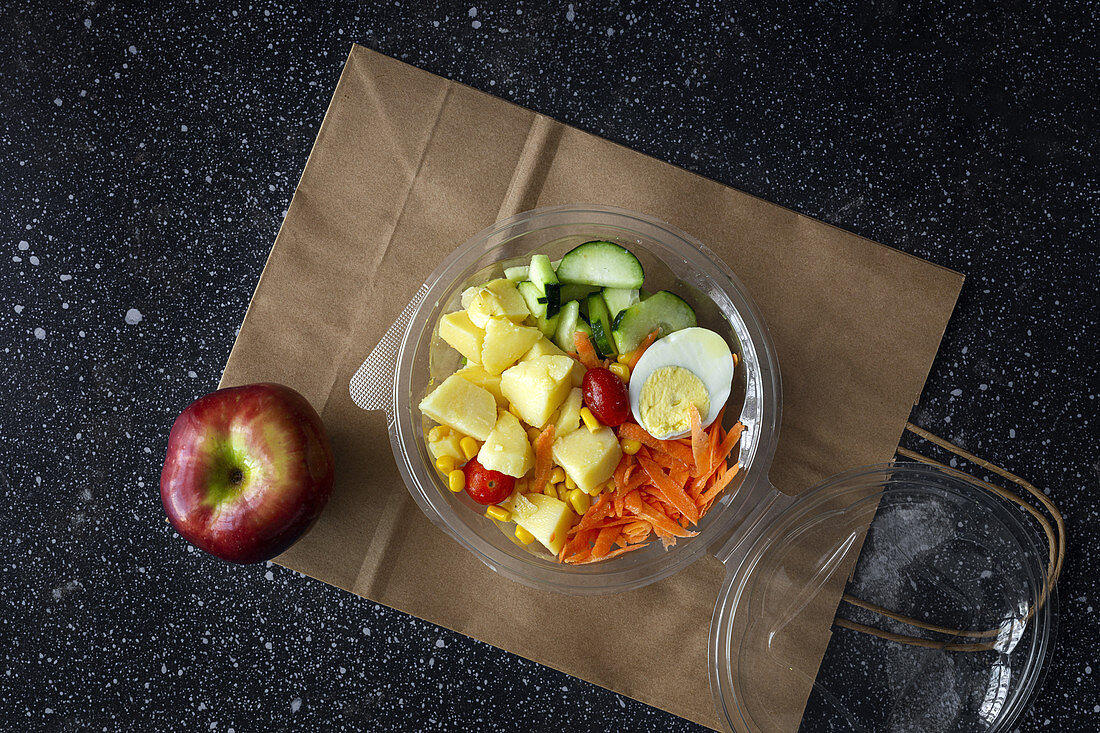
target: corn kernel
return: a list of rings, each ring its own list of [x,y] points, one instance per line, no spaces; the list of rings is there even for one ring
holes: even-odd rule
[[[583,515],[590,507],[590,499],[588,495],[579,489],[575,489],[568,492],[568,502],[579,515]]]
[[[442,425],[438,425],[429,430],[428,437],[429,441],[435,442],[441,440],[449,435],[450,431],[449,427]]]
[[[550,475],[550,482],[554,484],[561,483],[565,478],[565,473],[563,469],[559,466],[554,467]]]
[[[577,485],[573,479],[567,474],[566,475],[564,481],[565,486],[569,490],[573,490],[577,488]]]
[[[640,450],[641,444],[639,441],[631,439],[626,439],[621,442],[621,448],[623,453],[629,455],[635,455]]]
[[[522,527],[517,525],[515,533],[516,538],[525,545],[531,544],[535,539],[534,535]]]
[[[581,418],[588,430],[593,433],[597,431],[600,427],[600,423],[590,410],[588,407],[583,407],[580,411]]]
[[[463,470],[456,469],[451,471],[447,474],[449,490],[454,493],[460,493],[465,487],[465,476]]]
[[[624,382],[628,382],[630,377],[630,369],[628,365],[616,362],[609,365],[609,370],[617,376]]]
[[[544,485],[542,493],[545,495],[554,498],[558,498],[558,493],[553,484],[548,482]]]
[[[629,365],[632,358],[633,354],[632,352],[627,352],[620,354],[617,358],[618,363],[625,365]]]
[[[495,505],[493,506],[489,506],[486,510],[486,516],[502,522],[506,522],[511,520],[511,513],[506,509]]]
[[[437,470],[444,474],[448,474],[456,469],[456,461],[452,456],[444,455],[438,458],[435,463]]]
[[[536,441],[541,433],[539,429],[535,427],[529,427],[527,430],[527,434],[529,439],[532,443]]]
[[[479,452],[479,445],[475,439],[467,436],[461,439],[460,446],[466,459],[469,460],[473,459]]]

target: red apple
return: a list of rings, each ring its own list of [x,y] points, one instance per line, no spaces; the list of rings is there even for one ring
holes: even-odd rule
[[[177,418],[171,430],[160,485],[162,501],[171,523],[181,536],[204,551],[233,563],[254,563],[277,556],[300,538],[320,514],[330,495],[333,482],[333,453],[320,417],[304,397],[286,386],[267,383],[222,389],[195,400]]]

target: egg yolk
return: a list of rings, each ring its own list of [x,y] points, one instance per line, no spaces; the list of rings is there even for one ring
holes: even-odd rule
[[[688,369],[678,366],[666,366],[655,370],[646,380],[642,388],[639,400],[640,417],[644,428],[655,437],[690,430],[690,405],[695,404],[701,416],[707,415],[710,408],[709,395],[701,379]]]

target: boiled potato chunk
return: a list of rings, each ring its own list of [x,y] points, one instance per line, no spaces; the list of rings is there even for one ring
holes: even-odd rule
[[[535,328],[517,325],[504,317],[492,317],[486,322],[485,333],[480,362],[489,374],[499,374],[517,361],[522,355],[528,351],[541,336],[541,332]]]
[[[573,387],[561,407],[555,425],[555,437],[564,437],[578,428],[580,420],[580,411],[583,405],[583,398],[581,389]]]
[[[551,341],[544,337],[535,343],[527,353],[522,356],[521,361],[526,361],[546,355],[567,356],[566,352],[561,349]],[[572,386],[579,387],[582,385],[585,369],[583,365],[578,362],[574,361],[573,370],[571,377]]]
[[[461,435],[452,431],[446,436],[438,440],[429,440],[428,445],[429,451],[435,461],[441,457],[448,456],[454,459],[457,466],[462,466],[467,462],[464,454],[461,449],[460,444]]]
[[[484,286],[487,290],[497,297],[501,308],[500,314],[516,322],[522,322],[531,314],[525,300],[519,292],[515,282],[502,278],[491,281]]]
[[[503,372],[501,376],[501,391],[526,424],[542,429],[568,395],[571,388],[570,375],[574,360],[565,356],[543,356],[521,363]]]
[[[482,442],[486,439],[497,421],[497,410],[496,401],[489,391],[470,382],[457,375],[451,375],[423,400],[418,407],[427,417]]]
[[[525,301],[513,283],[505,279],[498,279],[476,288],[469,289],[463,293],[462,303],[474,325],[484,328],[488,320],[493,317],[504,317],[510,320],[519,322],[525,320],[530,313]]]
[[[568,531],[578,518],[566,503],[558,499],[540,494],[529,494],[524,498],[536,507],[534,514],[525,512],[522,516],[518,510],[514,514],[517,524],[527,530],[545,547],[555,555],[559,553],[567,538]]]
[[[552,458],[577,485],[581,489],[591,495],[598,494],[602,486],[612,475],[622,456],[622,452],[614,431],[606,426],[601,426],[595,433],[591,432],[587,429],[577,429],[565,436],[554,441],[552,448]]]
[[[528,520],[538,511],[538,507],[528,498],[534,494],[525,494],[521,493],[517,490],[510,497],[499,505],[506,508],[512,512],[514,518],[517,523]]]
[[[525,430],[517,417],[507,411],[501,411],[495,425],[480,449],[477,459],[485,468],[518,478],[527,473],[534,464],[534,453]]]
[[[460,311],[443,315],[439,323],[439,337],[458,351],[471,362],[480,363],[483,343],[485,336],[484,330],[473,323],[465,311]]]
[[[567,356],[567,354],[555,344],[546,337],[541,337],[523,356],[520,361],[526,361],[547,355],[562,356]]]
[[[501,379],[499,374],[489,374],[480,364],[470,364],[454,373],[472,383],[489,391],[497,401],[498,407],[507,408],[507,403],[500,389],[500,383]]]

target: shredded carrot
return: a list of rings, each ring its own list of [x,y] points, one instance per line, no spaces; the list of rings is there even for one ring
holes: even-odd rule
[[[639,463],[663,498],[693,522],[697,522],[699,518],[698,508],[688,495],[683,490],[684,481],[678,483],[663,472],[658,465],[641,457]]]
[[[591,553],[587,553],[582,559],[567,559],[566,562],[573,564],[586,564],[599,561],[604,561],[612,559],[621,555],[641,548],[645,546],[644,544],[632,544],[632,545],[614,550],[610,552],[602,558],[588,557]]]
[[[622,489],[625,485],[631,471],[635,459],[633,455],[623,454],[613,473],[613,478],[617,489]]]
[[[728,459],[740,440],[744,427],[739,423],[727,433],[722,426],[723,409],[716,420],[704,429],[697,409],[691,408],[691,432],[688,437],[672,440],[658,440],[631,420],[616,428],[620,440],[636,440],[643,446],[633,455],[623,455],[612,474],[614,490],[599,496],[567,534],[568,540],[559,553],[558,561],[570,564],[584,564],[608,560],[648,544],[654,536],[667,549],[680,538],[698,535],[691,528],[705,515],[738,474],[739,465],[728,466]],[[532,488],[540,487],[547,480],[552,461],[547,459],[545,477],[541,470],[540,455],[548,455],[554,437],[549,428],[536,439],[536,469],[530,482]],[[593,364],[594,352],[586,355],[586,347],[593,346],[585,334],[578,334],[576,340],[582,363]]]
[[[639,492],[633,492],[626,497],[626,508],[640,518],[650,522],[655,530],[659,528],[670,535],[687,537],[695,534],[687,532],[659,510],[654,509],[651,505],[643,501]]]
[[[583,530],[578,532],[565,543],[559,553],[559,561],[563,561],[566,558],[588,548],[589,544],[594,533],[589,530]]]
[[[675,441],[663,441],[655,438],[639,425],[633,422],[625,422],[618,427],[618,436],[620,440],[631,439],[636,441],[656,452],[665,454],[686,466],[690,466],[694,459],[690,448]],[[654,460],[665,461],[663,457],[654,456]]]
[[[602,363],[599,359],[589,337],[586,333],[577,331],[574,335],[574,343],[582,363],[587,369],[591,369],[600,367]]]
[[[659,336],[659,329],[655,329],[644,338],[636,349],[632,353],[629,366],[632,371],[643,354]]]
[[[633,517],[615,517],[611,516],[601,520],[587,527],[586,530],[601,530],[608,527],[623,526],[628,525],[635,521]]]
[[[613,498],[611,494],[603,494],[598,501],[589,508],[576,526],[571,531],[576,530],[578,531],[592,528],[597,523],[606,518],[613,511]]]
[[[707,492],[700,496],[699,503],[700,508],[708,507],[719,494],[727,487],[730,482],[737,474],[740,466],[736,464],[723,473],[723,474]]]
[[[610,550],[614,540],[618,538],[622,531],[620,526],[610,526],[602,528],[599,532],[593,545],[592,553],[592,557],[597,558],[601,558],[606,557]]]
[[[535,460],[535,467],[530,486],[532,491],[542,491],[549,479],[553,465],[553,461],[551,451],[554,440],[555,426],[551,423],[541,432],[534,442]]]
[[[698,409],[695,404],[691,404],[689,408],[689,412],[691,427],[691,446],[694,460],[695,472],[696,476],[701,475],[709,466],[708,457],[706,454],[706,444],[704,440],[704,434]]]
[[[564,562],[571,564],[584,564],[588,562],[594,562],[600,560],[596,558],[590,558],[591,554],[591,547],[585,547],[575,553],[564,558]]]

